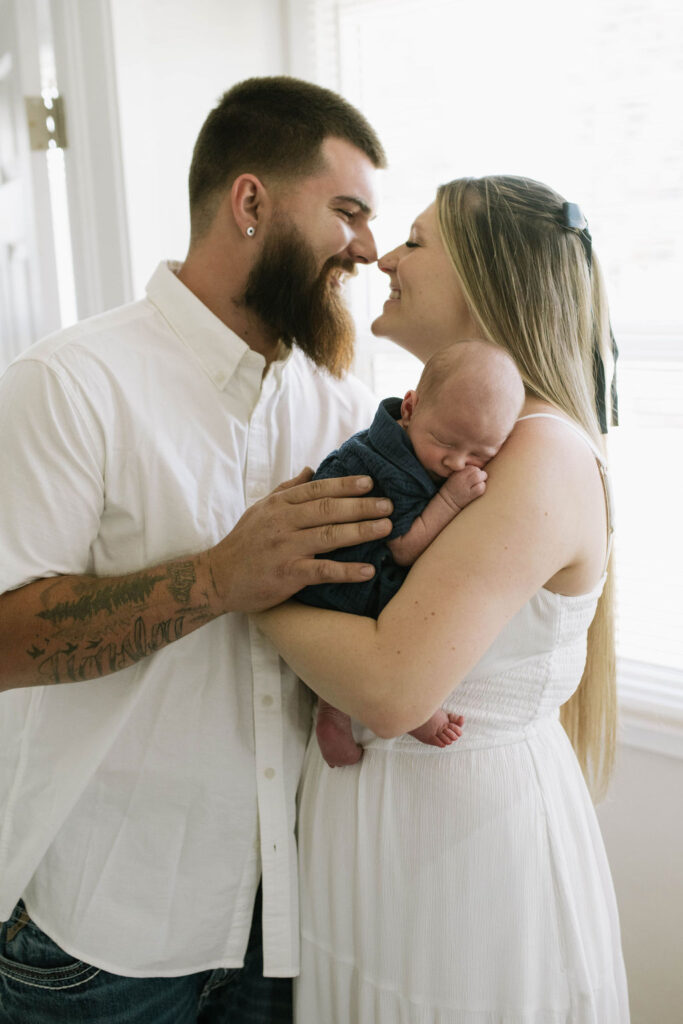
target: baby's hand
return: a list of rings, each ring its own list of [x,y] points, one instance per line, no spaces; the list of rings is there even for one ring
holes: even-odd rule
[[[448,477],[438,493],[451,507],[458,511],[483,494],[486,488],[487,475],[485,471],[475,466],[468,466],[463,469],[453,473]]]

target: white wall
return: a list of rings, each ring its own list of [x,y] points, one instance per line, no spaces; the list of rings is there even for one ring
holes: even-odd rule
[[[629,982],[632,1024],[680,1024],[683,1014],[683,760],[619,745],[614,778],[607,799],[597,808],[612,872],[620,911],[623,945]]]
[[[183,259],[189,238],[189,217],[187,201],[187,175],[194,142],[203,120],[225,90],[237,81],[254,75],[281,74],[287,70],[281,0],[143,0],[111,0],[111,8],[134,290],[136,298],[143,294],[146,283],[161,257]]]

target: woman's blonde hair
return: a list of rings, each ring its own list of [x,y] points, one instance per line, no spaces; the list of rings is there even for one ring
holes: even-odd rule
[[[589,259],[579,228],[568,227],[563,197],[539,182],[519,177],[499,176],[476,179],[462,178],[441,186],[437,192],[437,216],[442,239],[460,280],[472,314],[478,322],[484,337],[502,346],[515,360],[528,393],[552,404],[576,421],[604,452],[596,410],[595,348],[608,363],[611,355],[608,309],[601,272],[594,254]],[[614,647],[612,566],[589,632],[586,666],[578,690],[562,708],[561,717],[595,798],[604,795],[614,760],[616,721],[616,677]]]

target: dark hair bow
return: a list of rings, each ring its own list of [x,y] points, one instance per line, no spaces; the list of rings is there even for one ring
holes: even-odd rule
[[[592,239],[585,216],[578,205],[574,203],[564,202],[562,206],[562,222],[564,227],[577,233],[584,250],[589,271],[592,266]],[[605,400],[606,381],[604,364],[597,335],[595,336],[593,352],[593,364],[596,394],[595,398],[600,430],[605,435],[608,431]],[[610,323],[609,327],[614,369],[610,386],[611,408],[612,413],[611,422],[613,426],[618,426],[618,401],[616,371],[618,349]]]

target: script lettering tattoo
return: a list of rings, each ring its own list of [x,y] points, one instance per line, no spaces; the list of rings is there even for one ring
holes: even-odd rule
[[[130,666],[182,637],[185,615],[152,624],[149,630],[142,617],[137,617],[130,632],[121,641],[104,643],[91,654],[79,655],[76,645],[68,644],[40,663],[39,668],[40,674],[50,683],[76,682],[99,677]]]
[[[140,604],[147,600],[157,583],[165,578],[163,575],[149,575],[139,575],[135,579],[109,584],[101,584],[92,590],[71,601],[60,602],[53,607],[38,612],[38,616],[57,625],[68,619],[82,622],[92,618],[102,611],[113,613],[128,604]]]

